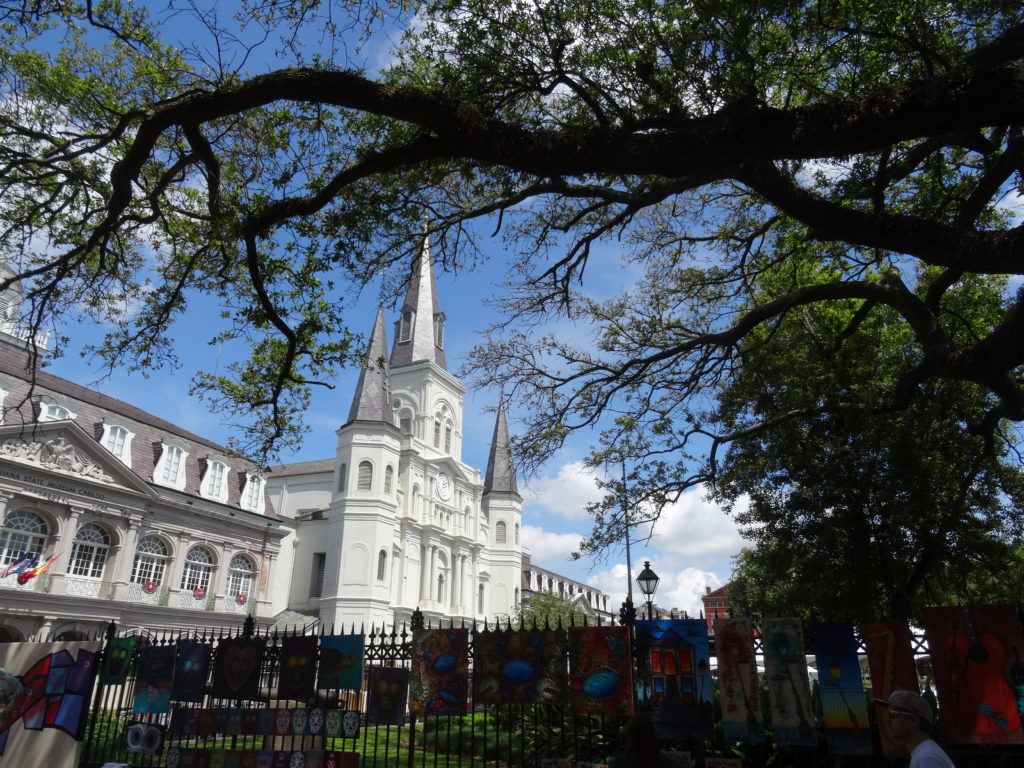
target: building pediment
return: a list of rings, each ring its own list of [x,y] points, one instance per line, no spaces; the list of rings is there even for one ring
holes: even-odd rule
[[[57,476],[66,480],[62,489],[74,493],[79,483],[113,489],[129,490],[149,496],[156,496],[152,488],[121,462],[111,455],[74,422],[70,420],[26,425],[0,426],[0,463],[19,467],[23,469],[18,478],[30,484],[38,484],[39,478]],[[52,480],[41,484],[46,488],[56,488]],[[7,469],[6,476],[10,479],[11,471]]]

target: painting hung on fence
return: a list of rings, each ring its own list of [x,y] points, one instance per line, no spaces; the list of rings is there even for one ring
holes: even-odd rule
[[[321,689],[360,690],[363,686],[363,659],[364,635],[359,634],[351,635],[334,635],[321,637],[320,646],[320,660],[317,687]]]
[[[954,743],[999,744],[1024,744],[1024,733],[1014,683],[1024,680],[1024,642],[1014,606],[1000,606],[944,607],[922,609],[922,617],[933,667],[947,740]]]
[[[861,633],[864,641],[872,684],[872,698],[887,700],[894,690],[907,690],[919,693],[918,677],[915,666],[910,628],[906,622],[867,623],[861,627]],[[882,749],[885,754],[892,757],[906,755],[906,749],[889,738],[889,718],[884,716],[876,716],[875,721],[879,728]]]
[[[162,714],[170,711],[171,691],[175,664],[176,650],[174,646],[150,646],[139,649],[136,662],[135,687],[132,711],[135,715],[148,714]]]
[[[468,693],[468,630],[464,628],[416,630],[413,635],[409,709],[413,715],[462,715],[466,713]]]
[[[853,625],[848,623],[825,623],[813,625],[812,632],[826,738],[831,754],[873,755],[873,741],[868,718],[868,708],[864,693]]]
[[[762,643],[769,694],[771,717],[775,742],[783,744],[812,746],[818,744],[811,701],[801,622],[795,618],[769,618],[762,622]]]
[[[474,702],[482,704],[514,704],[563,703],[567,700],[568,684],[566,663],[567,651],[567,636],[565,630],[496,630],[480,632],[474,638]]]
[[[592,627],[570,627],[568,635],[569,685],[571,707],[578,713],[621,715],[632,715],[634,711],[631,652],[628,628],[613,626],[596,626]]]
[[[366,713],[367,724],[390,725],[401,724],[404,719],[408,694],[409,670],[400,668],[390,668],[370,666],[368,678],[368,697]]]
[[[721,704],[725,743],[762,743],[765,739],[765,735],[759,689],[759,678],[754,645],[752,622],[747,618],[714,619],[714,629],[718,667],[718,682]]]
[[[663,619],[636,621],[636,640],[643,667],[647,673],[646,680],[640,681],[639,696],[646,706],[651,708],[651,719],[660,737],[664,739],[693,740],[711,737],[713,727],[712,702],[713,696],[707,628],[705,620],[689,619]]]
[[[303,700],[313,696],[316,674],[316,663],[318,640],[317,636],[287,636],[281,640],[279,675],[278,698],[284,700]]]
[[[185,641],[179,644],[178,648],[173,681],[171,698],[177,701],[196,702],[202,702],[205,694],[212,648],[209,644]]]
[[[98,667],[99,642],[60,642],[56,643],[0,643],[0,667],[20,679],[20,690],[0,716],[0,768],[24,768],[28,766],[45,766],[49,768],[72,768],[78,764],[79,743],[84,731],[90,699]]]
[[[266,648],[266,640],[261,638],[227,638],[219,641],[217,648],[217,656],[215,664],[212,696],[220,698],[255,700],[259,698],[260,671]]]
[[[125,683],[133,657],[137,638],[133,637],[126,638],[113,638],[107,642],[104,652],[104,659],[100,675],[100,680],[103,684],[114,685],[121,685]]]

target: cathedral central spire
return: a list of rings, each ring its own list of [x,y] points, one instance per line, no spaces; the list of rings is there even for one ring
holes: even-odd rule
[[[425,237],[423,247],[415,260],[398,322],[390,362],[392,367],[427,359],[447,371],[444,348],[445,314],[439,311],[434,273],[430,256],[429,239]]]

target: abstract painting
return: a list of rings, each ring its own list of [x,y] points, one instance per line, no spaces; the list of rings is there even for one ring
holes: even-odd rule
[[[496,630],[477,633],[474,642],[474,704],[511,704],[566,703],[568,691],[567,660],[567,636],[565,630]]]
[[[954,743],[998,744],[1024,744],[1020,707],[1014,684],[1024,683],[1024,640],[1014,607],[1004,606],[945,607],[922,609],[922,618],[933,666],[941,711],[948,741]]]
[[[409,679],[409,670],[401,668],[389,668],[373,666],[369,668],[366,718],[367,724],[392,725],[401,724],[404,720],[406,708]]]
[[[219,640],[214,672],[213,696],[219,698],[255,700],[259,698],[259,690],[260,668],[265,654],[266,640],[261,638],[231,638]]]
[[[322,637],[320,644],[320,661],[317,688],[324,689],[355,690],[363,688],[363,658],[364,634],[336,635]]]
[[[0,643],[0,667],[20,678],[22,688],[9,707],[0,717],[0,766],[7,768],[23,768],[27,766],[46,766],[50,768],[72,768],[78,764],[79,743],[84,731],[89,702],[98,669],[100,642],[73,642],[39,643]]]
[[[205,693],[209,667],[212,651],[212,646],[206,643],[186,641],[179,644],[177,652],[171,698],[178,701],[197,702],[202,703]]]
[[[468,687],[468,630],[463,628],[417,630],[413,633],[409,705],[410,713],[418,715],[465,715],[467,707]]]
[[[750,619],[741,618],[715,619],[713,624],[716,641],[716,653],[718,665],[718,678],[725,742],[762,743],[765,739],[765,735],[759,689],[759,678],[754,645],[753,627]]]
[[[776,743],[812,746],[818,744],[811,701],[801,623],[797,618],[769,618],[762,621],[762,643],[769,694],[774,736]]]
[[[636,640],[639,656],[648,672],[646,684],[641,685],[639,695],[660,737],[675,740],[699,740],[712,736],[714,719],[712,712],[713,685],[710,670],[710,657],[706,621],[697,619],[666,619],[636,622]]]
[[[176,650],[175,646],[147,646],[139,650],[136,665],[136,680],[132,713],[137,714],[159,714],[169,712],[175,663]]]
[[[126,681],[129,669],[133,656],[137,638],[133,637],[126,638],[115,638],[107,642],[104,651],[104,656],[100,679],[101,683],[109,685],[123,685]]]
[[[318,640],[317,636],[289,636],[281,639],[278,698],[284,700],[305,700],[313,695],[316,675],[316,659]]]
[[[578,713],[588,714],[632,715],[634,711],[630,638],[627,627],[609,626],[571,627],[568,634],[569,686],[571,707]]]
[[[854,754],[869,755],[873,753],[873,745],[857,650],[857,646],[852,623],[823,623],[812,626],[812,633],[827,743],[832,754]]]
[[[877,622],[863,625],[861,631],[865,646],[872,686],[872,698],[887,700],[894,690],[907,690],[917,693],[919,688],[912,645],[912,635],[907,622]],[[889,718],[877,715],[875,719],[879,729],[883,754],[893,757],[906,755],[906,749],[892,741],[889,735]]]

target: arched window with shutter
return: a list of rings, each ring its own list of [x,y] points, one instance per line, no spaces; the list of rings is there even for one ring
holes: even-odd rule
[[[372,482],[373,468],[371,462],[364,460],[358,464],[357,490],[362,491],[370,491],[372,487]]]
[[[338,492],[345,492],[347,489],[347,464],[343,463],[340,467],[338,481]]]
[[[507,540],[507,536],[506,525],[504,521],[498,521],[495,526],[495,544],[505,544]]]
[[[389,465],[385,468],[384,479],[384,493],[387,495],[391,495],[393,491],[393,483],[394,471],[393,466]]]

